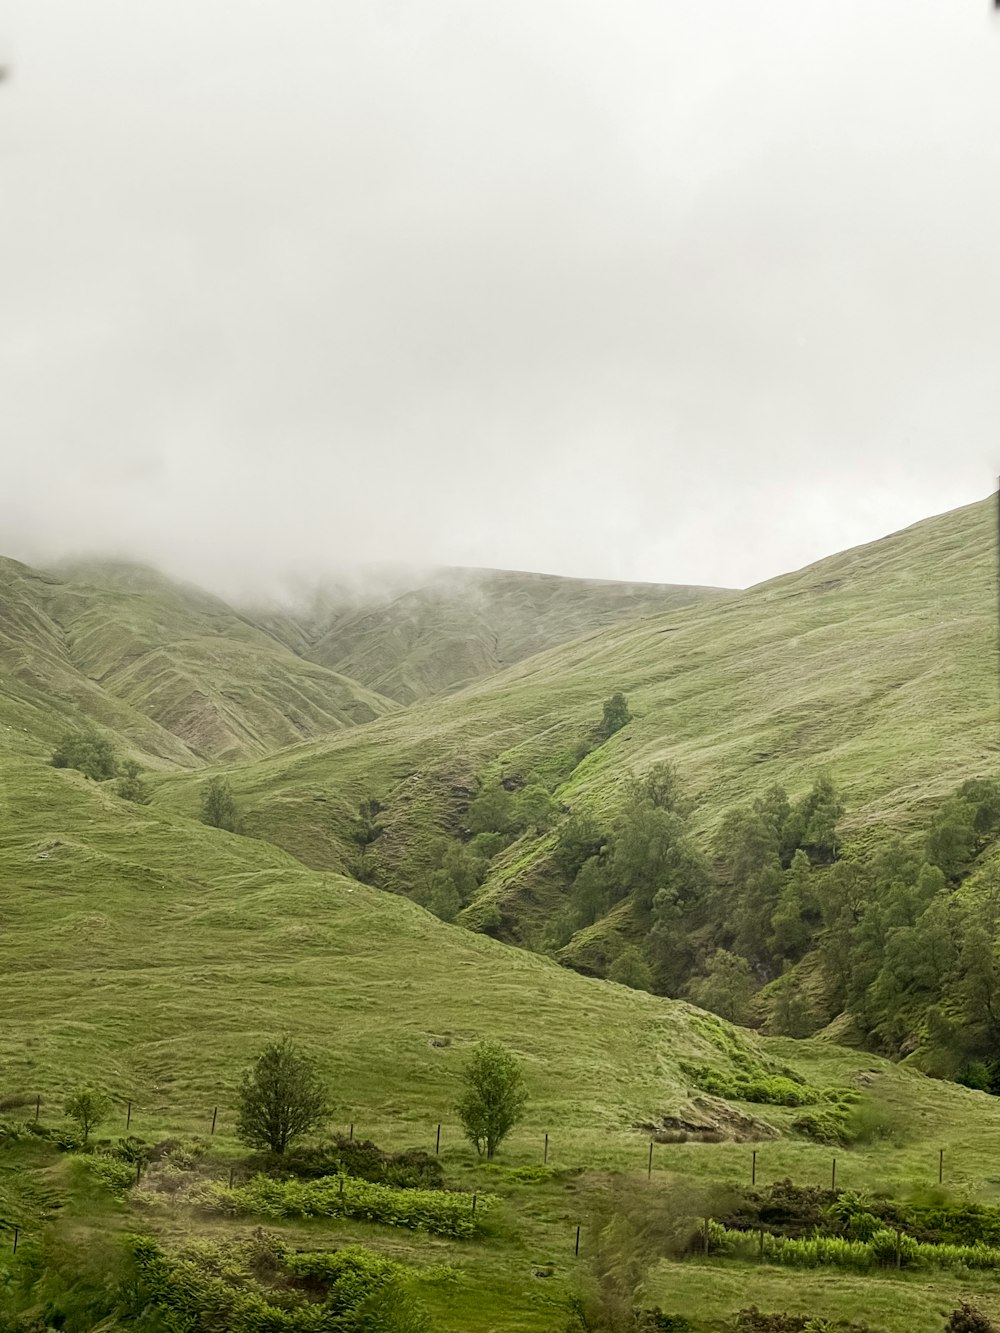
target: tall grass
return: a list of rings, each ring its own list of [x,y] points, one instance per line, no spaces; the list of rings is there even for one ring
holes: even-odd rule
[[[918,1242],[908,1235],[885,1228],[879,1230],[867,1241],[817,1235],[795,1240],[770,1233],[733,1230],[713,1221],[709,1221],[709,1253],[747,1261],[758,1259],[771,1263],[804,1268],[828,1266],[866,1272],[882,1267],[969,1269],[984,1270],[1000,1268],[1000,1248],[978,1243],[972,1245],[928,1244]]]

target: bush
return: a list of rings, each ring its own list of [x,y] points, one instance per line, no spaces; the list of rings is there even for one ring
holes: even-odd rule
[[[119,798],[139,804],[149,804],[151,798],[149,790],[142,778],[139,765],[134,761],[127,761],[123,766],[122,775],[115,785],[115,791]]]
[[[51,758],[51,765],[58,768],[71,768],[79,771],[92,780],[104,781],[115,776],[117,772],[117,762],[111,740],[92,729],[67,732],[61,737]]]
[[[706,1066],[684,1064],[681,1069],[704,1091],[727,1099],[782,1106],[803,1106],[820,1102],[823,1094],[783,1074],[768,1074],[762,1071],[724,1073]]]
[[[497,1201],[492,1195],[478,1195],[473,1215],[473,1195],[443,1190],[397,1189],[344,1176],[280,1181],[259,1174],[246,1184],[230,1189],[214,1181],[191,1194],[192,1202],[206,1208],[232,1216],[257,1216],[271,1219],[317,1217],[348,1217],[384,1225],[423,1230],[440,1235],[461,1238],[477,1234],[484,1218]]]
[[[437,1158],[417,1149],[395,1153],[383,1151],[372,1141],[351,1139],[343,1135],[338,1135],[316,1146],[296,1147],[282,1155],[265,1156],[250,1163],[260,1167],[267,1174],[312,1179],[341,1174],[375,1183],[389,1184],[397,1188],[440,1188],[444,1172]]]

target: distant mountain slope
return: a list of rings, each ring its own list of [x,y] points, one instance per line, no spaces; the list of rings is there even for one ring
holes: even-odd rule
[[[380,716],[396,705],[316,663],[304,661],[218,599],[134,566],[76,566],[44,574],[9,560],[0,563],[0,666],[6,678],[0,687],[3,711],[31,721],[24,729],[46,740],[81,715],[120,733],[132,745],[168,762],[190,765],[203,761],[253,756]]]
[[[821,768],[830,768],[846,799],[848,836],[872,826],[912,827],[957,782],[995,771],[998,757],[995,509],[991,501],[968,506],[718,602],[605,629],[548,651],[446,698],[433,699],[353,732],[232,772],[251,829],[320,868],[349,866],[354,852],[346,831],[360,798],[374,795],[382,804],[383,835],[370,850],[371,869],[386,887],[411,892],[426,848],[443,832],[459,833],[478,781],[538,776],[553,785],[559,803],[603,815],[620,805],[623,780],[663,758],[675,760],[696,803],[695,827],[711,833],[726,810],[779,782],[800,795]],[[548,915],[558,908],[566,888],[549,864],[550,838],[526,835],[494,859],[488,879],[465,917],[476,923],[484,903],[496,905],[505,938],[537,943]],[[579,764],[577,746],[600,715],[602,700],[617,689],[626,692],[635,719]],[[182,783],[160,793],[169,804],[191,810],[197,795]]]
[[[487,677],[538,652],[608,625],[731,595],[716,588],[578,579],[524,572],[447,568],[431,576],[422,586],[376,603],[334,609],[320,635],[304,649],[305,655],[404,704]]]

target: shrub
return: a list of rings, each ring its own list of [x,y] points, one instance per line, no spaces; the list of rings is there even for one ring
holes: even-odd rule
[[[743,1072],[726,1073],[706,1066],[686,1064],[681,1068],[702,1090],[719,1097],[763,1104],[790,1106],[803,1106],[813,1104],[821,1100],[822,1095],[819,1091],[793,1079],[785,1074],[770,1074],[761,1069],[753,1069]]]
[[[342,1173],[375,1183],[389,1184],[397,1188],[439,1188],[442,1182],[443,1170],[437,1158],[417,1149],[395,1153],[383,1151],[374,1142],[338,1135],[318,1145],[296,1147],[281,1155],[265,1155],[250,1164],[261,1167],[267,1174],[313,1179]]]
[[[397,1189],[344,1176],[280,1181],[259,1174],[246,1184],[230,1189],[214,1181],[191,1193],[192,1203],[233,1216],[257,1216],[271,1219],[317,1217],[348,1217],[385,1225],[422,1230],[441,1235],[461,1238],[476,1235],[486,1214],[497,1203],[493,1195],[478,1195],[474,1214],[472,1195],[444,1190]]]
[[[65,732],[52,754],[51,763],[54,767],[76,769],[92,780],[103,781],[116,776],[117,764],[114,749],[110,740],[93,729]]]
[[[327,1114],[326,1096],[312,1058],[299,1052],[288,1037],[265,1047],[251,1068],[244,1072],[240,1088],[240,1105],[237,1134],[248,1146],[267,1149],[276,1154],[283,1154],[290,1143],[319,1124]]]

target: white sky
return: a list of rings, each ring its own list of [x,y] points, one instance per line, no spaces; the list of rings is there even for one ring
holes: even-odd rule
[[[37,562],[82,551],[134,556],[231,593],[370,561],[476,564],[667,581],[747,584],[989,492],[1000,464],[1000,25],[989,0],[134,0],[0,0],[0,48],[13,70],[0,92],[0,552]]]

